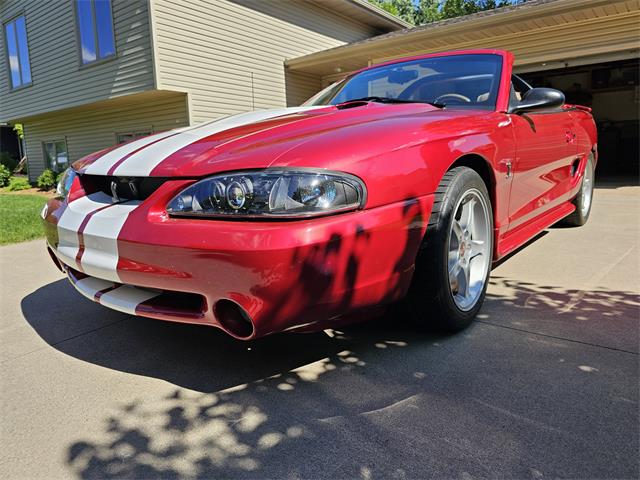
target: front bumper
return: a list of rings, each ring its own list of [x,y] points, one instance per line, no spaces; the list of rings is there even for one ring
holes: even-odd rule
[[[55,261],[82,294],[106,306],[129,313],[160,319],[217,326],[237,338],[249,339],[284,330],[300,328],[325,328],[356,310],[379,306],[404,296],[411,280],[416,255],[424,234],[433,202],[432,195],[367,210],[301,221],[257,222],[168,217],[163,207],[184,181],[168,181],[142,203],[113,204],[105,195],[92,195],[71,201],[51,200],[42,212],[48,247]]]

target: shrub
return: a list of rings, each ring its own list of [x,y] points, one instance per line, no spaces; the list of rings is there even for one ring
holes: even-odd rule
[[[11,176],[11,172],[5,165],[1,164],[0,165],[0,187],[4,187],[8,185],[10,181]]]
[[[56,178],[56,174],[51,170],[46,170],[37,178],[37,186],[42,190],[49,190],[53,188],[57,185]]]
[[[6,151],[2,151],[1,153],[0,151],[0,164],[4,166],[12,173],[15,169],[19,163],[17,159],[16,159],[7,152]]]
[[[10,191],[14,191],[23,190],[31,188],[31,184],[29,182],[27,178],[17,177],[13,177],[15,178],[12,178],[9,184],[8,189]]]

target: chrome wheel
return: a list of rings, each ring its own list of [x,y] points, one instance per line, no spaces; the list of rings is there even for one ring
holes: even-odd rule
[[[589,158],[585,167],[585,170],[582,182],[581,195],[581,214],[586,217],[589,213],[592,199],[593,188],[594,172],[593,165],[591,159]]]
[[[450,291],[456,305],[460,310],[467,311],[473,308],[481,296],[484,289],[491,258],[491,239],[492,232],[488,207],[483,195],[477,189],[470,189],[463,194],[455,207],[449,235],[448,266],[448,274]]]

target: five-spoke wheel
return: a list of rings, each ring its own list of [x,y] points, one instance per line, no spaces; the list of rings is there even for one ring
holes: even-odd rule
[[[456,167],[445,174],[436,192],[433,210],[424,240],[425,248],[421,249],[416,262],[416,270],[407,300],[410,312],[414,319],[442,330],[455,331],[464,328],[473,320],[484,300],[492,258],[493,246],[493,219],[491,203],[486,184],[477,172],[467,167]]]
[[[488,248],[490,244],[489,237],[492,233],[486,201],[480,192],[474,189],[470,189],[460,198],[451,223],[451,230],[449,242],[448,269],[449,281],[451,293],[457,306],[464,311],[468,310],[474,306],[484,288],[490,255]]]

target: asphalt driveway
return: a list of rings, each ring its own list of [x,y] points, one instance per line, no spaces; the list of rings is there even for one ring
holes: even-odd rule
[[[553,228],[495,269],[487,300],[478,320],[468,331],[448,338],[423,333],[390,314],[375,322],[328,334],[281,334],[251,343],[238,343],[215,330],[142,319],[107,310],[80,297],[53,267],[41,241],[0,248],[1,287],[0,310],[0,478],[161,478],[184,477],[264,478],[511,478],[638,478],[639,424],[640,188],[598,188],[590,224],[580,229]]]

